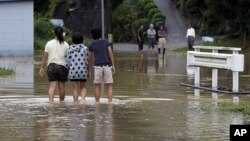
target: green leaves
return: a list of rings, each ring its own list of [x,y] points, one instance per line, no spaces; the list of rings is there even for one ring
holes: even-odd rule
[[[15,74],[15,71],[11,69],[8,69],[0,67],[0,77],[7,76]]]
[[[114,41],[117,42],[124,42],[135,41],[137,32],[138,29],[141,24],[145,26],[143,27],[148,27],[150,23],[154,23],[159,21],[163,21],[164,22],[166,17],[164,16],[155,4],[153,0],[124,0],[122,4],[116,7],[117,8],[113,11],[112,20],[114,37]]]

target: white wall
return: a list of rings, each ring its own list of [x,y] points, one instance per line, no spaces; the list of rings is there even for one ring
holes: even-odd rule
[[[33,56],[34,46],[33,41],[34,43],[34,39],[33,16],[33,1],[25,1],[21,2],[0,2],[0,56]]]

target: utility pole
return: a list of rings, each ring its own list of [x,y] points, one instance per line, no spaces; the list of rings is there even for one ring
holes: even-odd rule
[[[112,28],[112,0],[106,0],[106,4],[107,8],[105,9],[107,9],[106,16],[107,14],[106,18],[107,22],[106,21],[107,25],[107,30],[109,43],[113,50],[113,43]]]
[[[105,14],[104,7],[104,0],[101,0],[101,17],[102,31],[102,38],[105,38],[105,15],[104,12]]]

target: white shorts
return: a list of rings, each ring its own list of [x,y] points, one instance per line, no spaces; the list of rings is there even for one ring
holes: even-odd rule
[[[105,66],[101,67],[97,66],[94,66],[94,82],[93,82],[94,84],[105,83],[105,84],[108,83],[113,83],[112,68],[112,67]]]
[[[166,39],[164,38],[159,38],[159,43],[158,47],[161,48],[166,48],[167,44],[166,43]]]

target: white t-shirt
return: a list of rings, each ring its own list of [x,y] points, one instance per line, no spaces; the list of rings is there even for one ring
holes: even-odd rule
[[[188,28],[186,37],[191,36],[195,37],[195,30],[191,27],[192,28]]]
[[[47,65],[49,65],[51,63],[55,63],[59,65],[63,65],[66,66],[66,58],[67,50],[69,47],[68,43],[66,42],[65,41],[62,45],[58,40],[55,39],[50,40],[52,41],[47,42],[46,46],[45,47],[45,52],[49,53],[48,54],[48,58]]]
[[[155,38],[156,33],[155,29],[148,29],[147,32],[147,34],[149,38]]]

